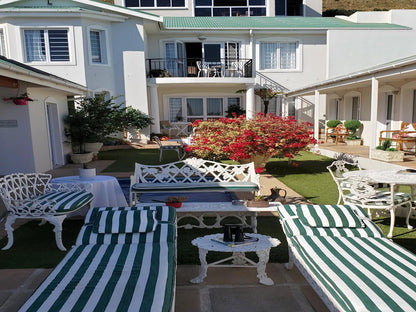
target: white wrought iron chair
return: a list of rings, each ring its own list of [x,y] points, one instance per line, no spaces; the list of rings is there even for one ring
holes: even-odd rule
[[[351,169],[362,170],[357,160],[353,160],[350,162],[343,160],[336,160],[329,166],[327,168],[336,184],[338,189],[339,194],[337,204],[340,204],[342,199],[343,191],[350,191],[352,183],[349,178],[344,177],[344,173],[349,172],[348,166]]]
[[[7,175],[0,179],[0,196],[4,203],[8,213],[5,227],[8,238],[8,244],[1,250],[6,250],[12,247],[14,242],[13,233],[13,225],[16,219],[42,219],[42,223],[48,222],[55,226],[54,228],[56,244],[59,249],[65,251],[62,241],[62,223],[68,214],[90,204],[93,198],[93,194],[85,190],[85,186],[68,184],[49,184],[52,177],[50,174],[34,173],[25,174],[21,173]]]
[[[213,77],[214,76],[216,76],[216,71],[211,69],[211,68],[208,64],[204,63],[201,61],[196,61],[196,63],[198,70],[198,77],[200,77],[202,72],[202,76],[205,77],[210,77],[211,73],[214,73]]]
[[[176,137],[182,130],[181,128],[176,125],[172,125],[168,120],[163,120],[165,121],[160,121],[161,130],[163,131],[164,130],[168,132],[168,136],[171,137],[172,137],[172,130],[174,133]]]
[[[388,210],[390,213],[390,228],[387,237],[392,239],[395,222],[395,210],[399,207],[408,207],[409,210],[407,215],[406,222],[407,227],[410,231],[413,227],[409,224],[409,220],[412,207],[412,202],[410,194],[401,192],[379,191],[372,186],[372,181],[362,175],[362,177],[348,178],[348,184],[344,184],[340,183],[341,193],[344,204],[348,205],[349,204],[358,205],[367,210],[369,218],[371,219],[371,209],[377,209]]]
[[[158,144],[159,148],[159,162],[161,162],[163,157],[163,152],[168,150],[172,150],[176,151],[178,155],[178,159],[181,159],[181,153],[183,153],[183,151],[182,144],[170,144],[168,145],[162,144],[161,140],[156,136],[152,139]]]

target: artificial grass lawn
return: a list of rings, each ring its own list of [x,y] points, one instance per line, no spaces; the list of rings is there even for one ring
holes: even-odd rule
[[[302,152],[293,159],[298,166],[289,165],[286,159],[271,159],[266,166],[267,171],[288,186],[315,204],[336,204],[338,193],[335,183],[326,168],[334,160],[329,158],[306,152]],[[64,257],[65,253],[57,249],[51,224],[39,227],[38,222],[32,221],[15,230],[15,243],[9,251],[0,251],[0,268],[52,268]],[[106,169],[106,172],[128,172],[133,171],[135,162],[146,164],[159,164],[159,149],[132,149],[130,150],[114,150],[99,153],[99,159],[111,159],[116,161]],[[221,232],[221,229],[199,229],[195,228],[190,230],[178,229],[178,264],[199,264],[197,248],[190,244],[192,239],[204,235]],[[271,249],[270,262],[286,262],[288,255],[286,240],[280,225],[276,217],[258,217],[258,232],[267,235],[277,238],[281,241],[281,245]],[[416,254],[416,230],[407,231],[404,218],[396,218],[396,224],[393,240]],[[83,221],[65,220],[63,226],[63,245],[68,249],[74,244]],[[389,229],[390,217],[374,219],[374,221],[382,230],[386,236]],[[177,161],[177,154],[173,150],[163,153],[163,163]],[[224,255],[210,252],[207,257],[208,261],[217,260]],[[0,247],[6,246],[6,237],[0,243]],[[416,220],[411,220],[411,224],[416,228]],[[402,191],[409,192],[404,187]]]

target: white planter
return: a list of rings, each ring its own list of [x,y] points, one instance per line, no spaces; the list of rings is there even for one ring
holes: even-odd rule
[[[93,153],[91,152],[87,153],[75,153],[71,154],[71,159],[72,163],[77,164],[87,163],[91,161],[92,161],[93,157]]]
[[[103,145],[103,143],[99,142],[95,142],[93,143],[86,143],[84,144],[84,148],[85,152],[91,152],[96,156],[102,147]]]
[[[387,162],[403,162],[404,156],[404,152],[402,151],[385,151],[375,149],[371,151],[371,159],[379,160]]]
[[[345,143],[350,146],[358,146],[362,144],[362,140],[360,139],[355,140],[351,140],[345,139]]]
[[[79,168],[79,175],[80,179],[88,179],[92,178],[96,176],[96,168],[90,168],[86,169],[82,168]]]

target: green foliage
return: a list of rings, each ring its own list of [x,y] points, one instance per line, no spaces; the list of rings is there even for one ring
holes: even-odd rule
[[[140,111],[130,107],[126,109],[120,104],[115,103],[116,97],[107,98],[107,91],[92,97],[86,97],[77,102],[77,106],[71,109],[69,115],[64,119],[69,126],[65,129],[65,133],[74,145],[79,147],[79,152],[83,152],[83,147],[86,142],[103,142],[107,136],[113,134],[126,128],[132,128],[141,129],[151,124],[151,118]]]
[[[327,123],[327,127],[332,128],[334,128],[338,125],[343,123],[339,120],[328,120]]]
[[[396,151],[396,149],[395,148],[391,148],[391,145],[392,143],[390,139],[387,139],[383,141],[381,145],[376,147],[377,150],[392,151]]]
[[[228,118],[237,117],[242,115],[246,113],[246,111],[240,107],[241,106],[237,104],[233,104],[229,106],[227,111],[225,112],[227,113],[226,117]]]

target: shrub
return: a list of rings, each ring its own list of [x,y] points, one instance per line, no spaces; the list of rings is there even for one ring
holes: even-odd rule
[[[350,131],[349,137],[347,138],[352,139],[358,139],[357,135],[356,134],[357,130],[362,126],[362,123],[358,120],[348,120],[344,122],[344,127]]]
[[[269,157],[284,157],[293,158],[299,151],[307,149],[308,145],[316,143],[316,140],[312,137],[313,131],[310,130],[311,123],[299,123],[292,117],[287,117],[283,118],[272,114],[264,114],[260,113],[253,119],[246,119],[244,115],[234,118],[221,118],[217,120],[199,121],[194,121],[195,134],[192,140],[192,145],[188,147],[188,151],[193,156],[213,160],[228,159],[239,161],[252,158],[257,155],[266,155]]]
[[[334,128],[340,124],[341,124],[343,123],[339,120],[328,120],[327,123],[327,127],[332,128]]]

